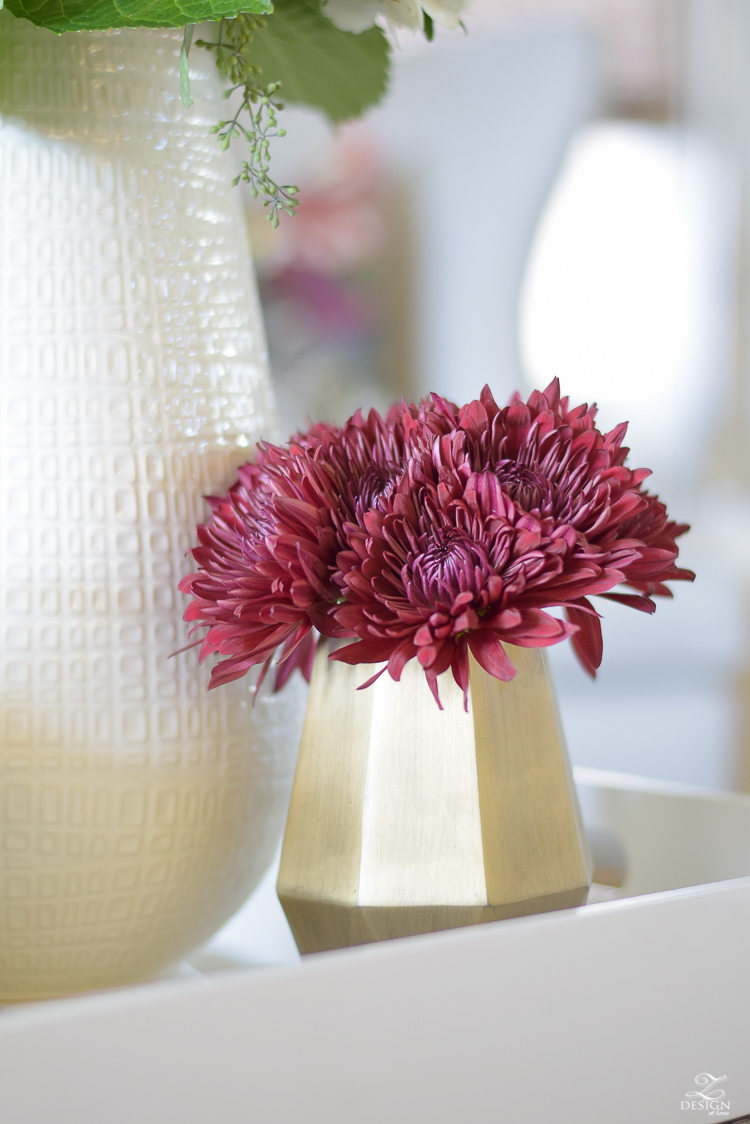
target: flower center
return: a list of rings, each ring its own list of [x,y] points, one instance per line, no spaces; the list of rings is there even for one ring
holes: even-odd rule
[[[497,466],[497,476],[503,489],[519,507],[528,512],[547,509],[551,511],[560,497],[558,488],[540,471],[510,461],[506,461]]]
[[[358,508],[364,511],[375,507],[379,499],[387,499],[396,487],[402,469],[394,463],[370,465],[361,478],[357,488]]]
[[[440,528],[431,533],[422,553],[414,559],[413,568],[414,574],[420,579],[424,592],[439,595],[438,585],[449,586],[455,593],[474,588],[476,567],[485,573],[491,569],[483,547],[470,539],[465,532],[457,528]]]

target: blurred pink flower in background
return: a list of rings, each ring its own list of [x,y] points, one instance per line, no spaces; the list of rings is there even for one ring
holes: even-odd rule
[[[373,138],[360,129],[342,130],[334,150],[334,160],[309,186],[302,186],[296,217],[280,226],[269,264],[278,268],[292,267],[328,275],[336,275],[351,272],[379,255],[386,241],[387,229],[383,206],[384,180],[381,154]]]
[[[263,208],[251,206],[250,216],[277,401],[283,426],[289,430],[305,425],[308,418],[327,418],[341,423],[361,405],[386,408],[392,394],[383,384],[382,356],[389,304],[387,273],[391,185],[381,151],[366,127],[350,125],[339,129],[325,148],[325,161],[314,171],[290,173],[300,186],[298,214],[271,231]]]

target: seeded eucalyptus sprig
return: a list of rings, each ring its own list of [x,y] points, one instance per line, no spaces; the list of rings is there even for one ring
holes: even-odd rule
[[[209,131],[217,135],[223,149],[227,150],[233,140],[242,137],[247,143],[251,159],[242,162],[242,170],[232,183],[235,187],[241,180],[249,184],[253,197],[264,196],[264,207],[270,207],[268,218],[274,228],[278,227],[280,211],[294,216],[298,201],[295,197],[299,189],[294,185],[280,186],[270,178],[270,139],[286,136],[286,130],[278,128],[276,112],[283,110],[284,104],[274,98],[282,82],[272,82],[264,88],[260,82],[261,68],[249,61],[247,51],[256,32],[266,27],[266,20],[257,16],[241,14],[234,19],[223,19],[219,22],[216,41],[196,40],[196,46],[215,51],[218,70],[233,83],[221,96],[228,98],[238,90],[242,90],[242,98],[233,119],[220,121]]]
[[[242,162],[242,169],[232,182],[233,187],[241,181],[248,183],[253,197],[265,196],[263,205],[270,208],[267,218],[274,228],[278,227],[280,210],[292,216],[296,213],[298,187],[294,185],[279,186],[268,174],[270,167],[270,140],[276,137],[284,137],[287,130],[278,128],[275,111],[284,109],[283,103],[274,101],[273,96],[282,84],[277,82],[269,84],[264,92],[260,87],[253,89],[249,83],[245,83],[242,103],[231,122],[221,122],[210,131],[217,134],[225,150],[233,139],[241,134],[249,144],[250,160]],[[243,111],[247,113],[250,124],[249,129],[237,119]],[[225,92],[224,97],[230,96],[239,86]],[[258,107],[255,112],[253,107],[257,102]]]
[[[385,91],[389,67],[390,45],[379,26],[357,34],[340,30],[323,13],[322,0],[275,0],[272,13],[257,12],[269,0],[254,0],[255,11],[216,21],[216,36],[210,43],[200,39],[197,44],[215,53],[217,67],[230,84],[230,94],[241,90],[242,98],[238,112],[231,121],[222,121],[215,130],[225,148],[237,137],[247,141],[251,158],[243,163],[239,179],[249,183],[254,195],[264,196],[271,223],[276,227],[281,213],[295,214],[297,189],[292,185],[279,186],[269,175],[270,140],[284,135],[275,114],[283,108],[277,94],[283,89],[284,101],[319,108],[333,124],[359,116],[370,106],[378,102]]]

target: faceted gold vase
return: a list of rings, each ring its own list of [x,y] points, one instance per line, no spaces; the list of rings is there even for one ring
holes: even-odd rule
[[[301,953],[308,953],[575,906],[584,903],[590,883],[590,861],[546,656],[541,649],[510,649],[517,676],[508,684],[492,678],[470,657],[469,713],[449,671],[439,679],[442,712],[438,709],[416,660],[405,667],[400,684],[383,675],[370,689],[356,690],[373,669],[328,662],[326,646],[321,646],[316,659],[283,847],[277,891]]]

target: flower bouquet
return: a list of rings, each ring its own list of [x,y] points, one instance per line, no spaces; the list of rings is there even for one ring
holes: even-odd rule
[[[254,196],[263,196],[270,222],[276,227],[281,213],[295,214],[298,187],[278,184],[270,177],[270,140],[286,135],[278,126],[276,113],[285,107],[280,99],[321,110],[334,124],[358,116],[381,99],[388,85],[391,46],[384,29],[421,29],[428,40],[434,37],[434,22],[455,30],[468,0],[276,0],[244,0],[239,8],[236,0],[192,0],[187,4],[164,0],[155,5],[147,0],[76,0],[63,6],[53,0],[6,0],[5,6],[12,15],[57,33],[130,28],[184,28],[180,58],[179,92],[186,109],[192,104],[189,54],[193,46],[212,52],[226,86],[224,98],[235,96],[229,118],[218,121],[211,129],[226,150],[235,138],[247,142],[248,156],[234,182],[247,181]],[[196,24],[212,23],[210,36],[193,39]]]
[[[581,903],[590,885],[586,847],[548,673],[541,649],[570,638],[583,667],[593,676],[602,659],[602,631],[592,595],[652,614],[656,596],[671,596],[665,582],[695,577],[677,566],[677,539],[688,527],[669,521],[665,505],[642,487],[649,470],[626,467],[625,423],[604,435],[595,426],[596,407],[570,405],[555,383],[501,409],[488,391],[460,409],[436,395],[418,404],[394,406],[387,416],[356,414],[341,428],[318,424],[281,447],[262,445],[224,498],[211,498],[212,515],[192,553],[199,567],[179,587],[192,596],[185,619],[209,630],[200,642],[200,659],[218,653],[210,685],[226,684],[259,663],[280,688],[296,666],[313,681],[279,875],[279,893],[299,945],[306,952]],[[379,665],[364,678],[358,664]]]

